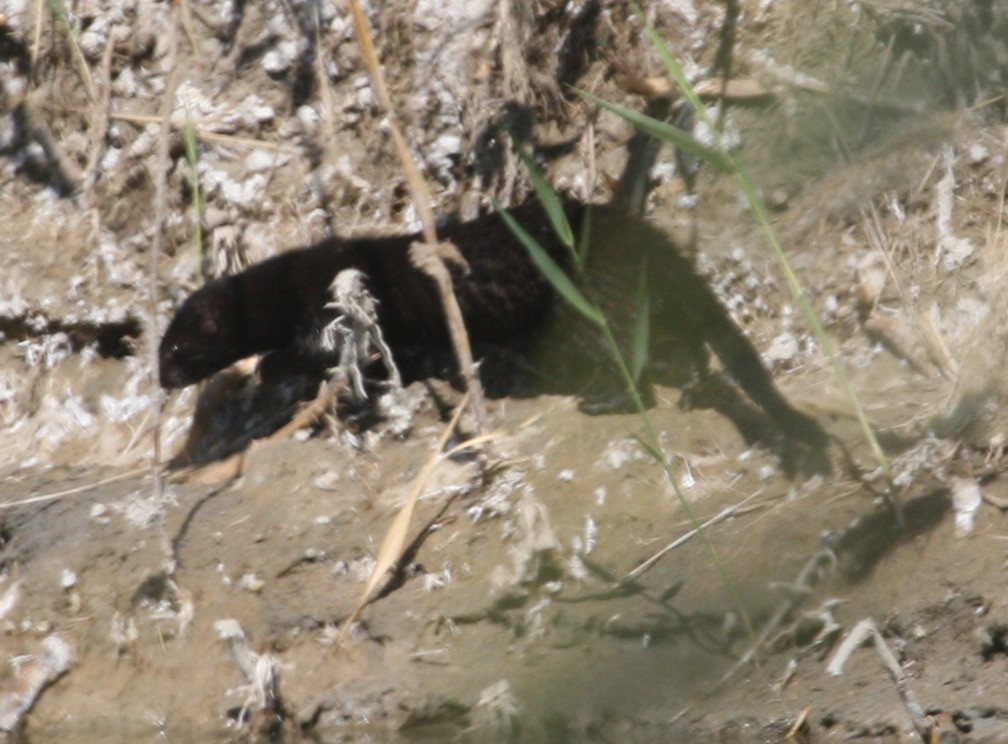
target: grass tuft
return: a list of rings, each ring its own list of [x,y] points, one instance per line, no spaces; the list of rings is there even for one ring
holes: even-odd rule
[[[560,199],[553,189],[533,158],[524,147],[519,145],[516,149],[519,156],[526,168],[538,199],[544,208],[552,226],[557,236],[565,246],[573,251],[574,245],[573,233]],[[572,252],[573,257],[578,263],[581,259],[576,252]]]
[[[605,320],[600,309],[583,294],[566,273],[552,258],[533,236],[526,231],[514,218],[511,214],[494,199],[493,204],[504,220],[506,224],[527,249],[533,262],[557,291],[570,305],[595,326],[604,326]]]

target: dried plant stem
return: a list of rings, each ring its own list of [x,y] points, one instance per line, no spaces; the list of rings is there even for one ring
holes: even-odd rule
[[[111,62],[115,44],[114,35],[110,34],[102,54],[100,70],[101,79],[100,96],[91,112],[90,133],[90,146],[91,152],[84,170],[87,187],[95,182],[99,165],[105,150],[104,145],[105,136],[108,126],[111,95]]]
[[[40,51],[41,35],[43,24],[43,8],[45,0],[36,0],[35,7],[35,23],[30,58],[31,67],[34,69],[36,65]]]
[[[652,567],[665,555],[704,531],[739,512],[746,504],[763,493],[765,489],[761,488],[748,496],[738,503],[725,508],[716,515],[698,525],[664,547],[626,574],[623,580],[624,583],[638,578]]]
[[[823,565],[830,565],[836,559],[831,551],[819,551],[806,562],[795,581],[791,585],[793,589],[778,606],[775,612],[763,625],[758,635],[751,642],[747,650],[712,686],[698,694],[683,708],[670,718],[670,722],[678,721],[690,712],[695,704],[715,693],[741,669],[754,661],[756,656],[766,645],[772,634],[791,613],[799,606],[810,590],[817,582],[817,577]]]
[[[378,552],[374,569],[357,605],[342,625],[341,636],[352,626],[367,603],[373,591],[389,569],[393,567],[402,555],[408,530],[416,504],[437,464],[441,461],[446,444],[453,433],[468,402],[468,393],[457,407],[452,418],[444,430],[427,462],[415,481],[413,489],[391,525],[383,540]],[[463,446],[468,447],[472,443],[466,442]]]
[[[283,152],[295,153],[300,152],[296,146],[216,132],[209,129],[210,124],[193,118],[192,123],[196,133],[200,138],[225,144],[241,146],[256,147]],[[114,121],[121,121],[138,124],[162,123],[162,118],[158,115],[123,112],[108,112],[108,119]],[[46,110],[62,113],[74,113],[87,115],[90,110],[78,107],[55,106],[50,104],[45,106]],[[169,126],[175,127],[169,121]]]
[[[180,9],[182,23],[187,39],[191,47],[197,63],[202,66],[204,60],[198,46],[192,24],[192,16],[187,0],[176,0],[175,5]]]
[[[98,481],[48,494],[42,494],[10,502],[0,503],[0,511],[25,506],[59,500],[69,497],[86,493],[102,486],[140,476],[149,472],[148,465],[117,474]]]
[[[48,0],[49,9],[63,25],[68,44],[80,78],[88,98],[92,102],[97,102],[97,96],[87,62],[77,40],[76,32],[71,24],[61,0]]]
[[[152,467],[154,472],[155,494],[159,499],[162,495],[163,483],[159,470],[162,459],[161,446],[161,413],[166,399],[157,379],[158,359],[157,345],[160,334],[157,325],[159,295],[158,290],[158,267],[163,248],[163,230],[167,209],[166,201],[170,135],[170,119],[174,106],[178,81],[178,72],[175,66],[177,47],[177,36],[175,25],[171,23],[171,36],[168,57],[171,67],[162,101],[160,116],[161,126],[153,178],[155,188],[154,207],[155,229],[148,263],[150,332],[148,348],[151,379],[157,401],[157,411],[152,428]]]
[[[481,385],[473,361],[471,347],[461,311],[453,290],[449,273],[444,263],[445,259],[463,262],[457,251],[438,242],[430,193],[402,135],[391,99],[384,81],[369,29],[358,0],[349,0],[362,57],[371,77],[374,91],[379,104],[385,111],[395,148],[422,225],[428,255],[419,258],[418,267],[430,275],[437,284],[461,375],[465,381],[477,428],[482,432],[486,419],[485,403]]]
[[[934,728],[901,666],[873,620],[867,617],[854,626],[835,651],[826,668],[826,673],[837,677],[841,674],[844,665],[852,653],[871,639],[875,650],[895,686],[906,711],[918,735],[925,741],[938,741],[938,737],[932,738]]]
[[[1008,161],[1004,161],[1001,167],[1002,173],[1002,178],[995,231],[992,245],[996,248],[1001,241],[1003,223],[1006,199],[1006,190],[1008,190]],[[1003,135],[1002,146],[1002,158],[1008,151],[1008,131]]]

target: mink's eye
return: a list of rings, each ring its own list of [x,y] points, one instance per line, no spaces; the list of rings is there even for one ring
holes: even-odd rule
[[[161,352],[161,359],[167,363],[176,363],[183,355],[183,351],[179,344],[180,343],[171,343],[165,347]]]

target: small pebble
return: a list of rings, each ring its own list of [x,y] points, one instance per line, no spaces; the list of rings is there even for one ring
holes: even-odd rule
[[[257,593],[261,592],[265,585],[265,582],[254,574],[244,574],[238,582],[239,587],[253,593]]]
[[[989,156],[989,151],[982,143],[975,143],[970,146],[968,153],[968,161],[971,166],[977,166],[986,161]]]
[[[61,572],[60,577],[60,584],[63,590],[67,590],[75,586],[78,580],[77,575],[72,570],[64,568]]]

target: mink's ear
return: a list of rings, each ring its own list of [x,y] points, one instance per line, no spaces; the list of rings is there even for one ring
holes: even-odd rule
[[[199,332],[202,338],[216,338],[219,328],[218,319],[208,306],[203,306],[199,315]]]
[[[227,305],[226,298],[221,296],[222,288],[207,285],[192,297],[193,302],[192,309],[193,313],[192,322],[194,335],[206,342],[212,342],[218,339],[219,335],[227,325],[224,309]]]

